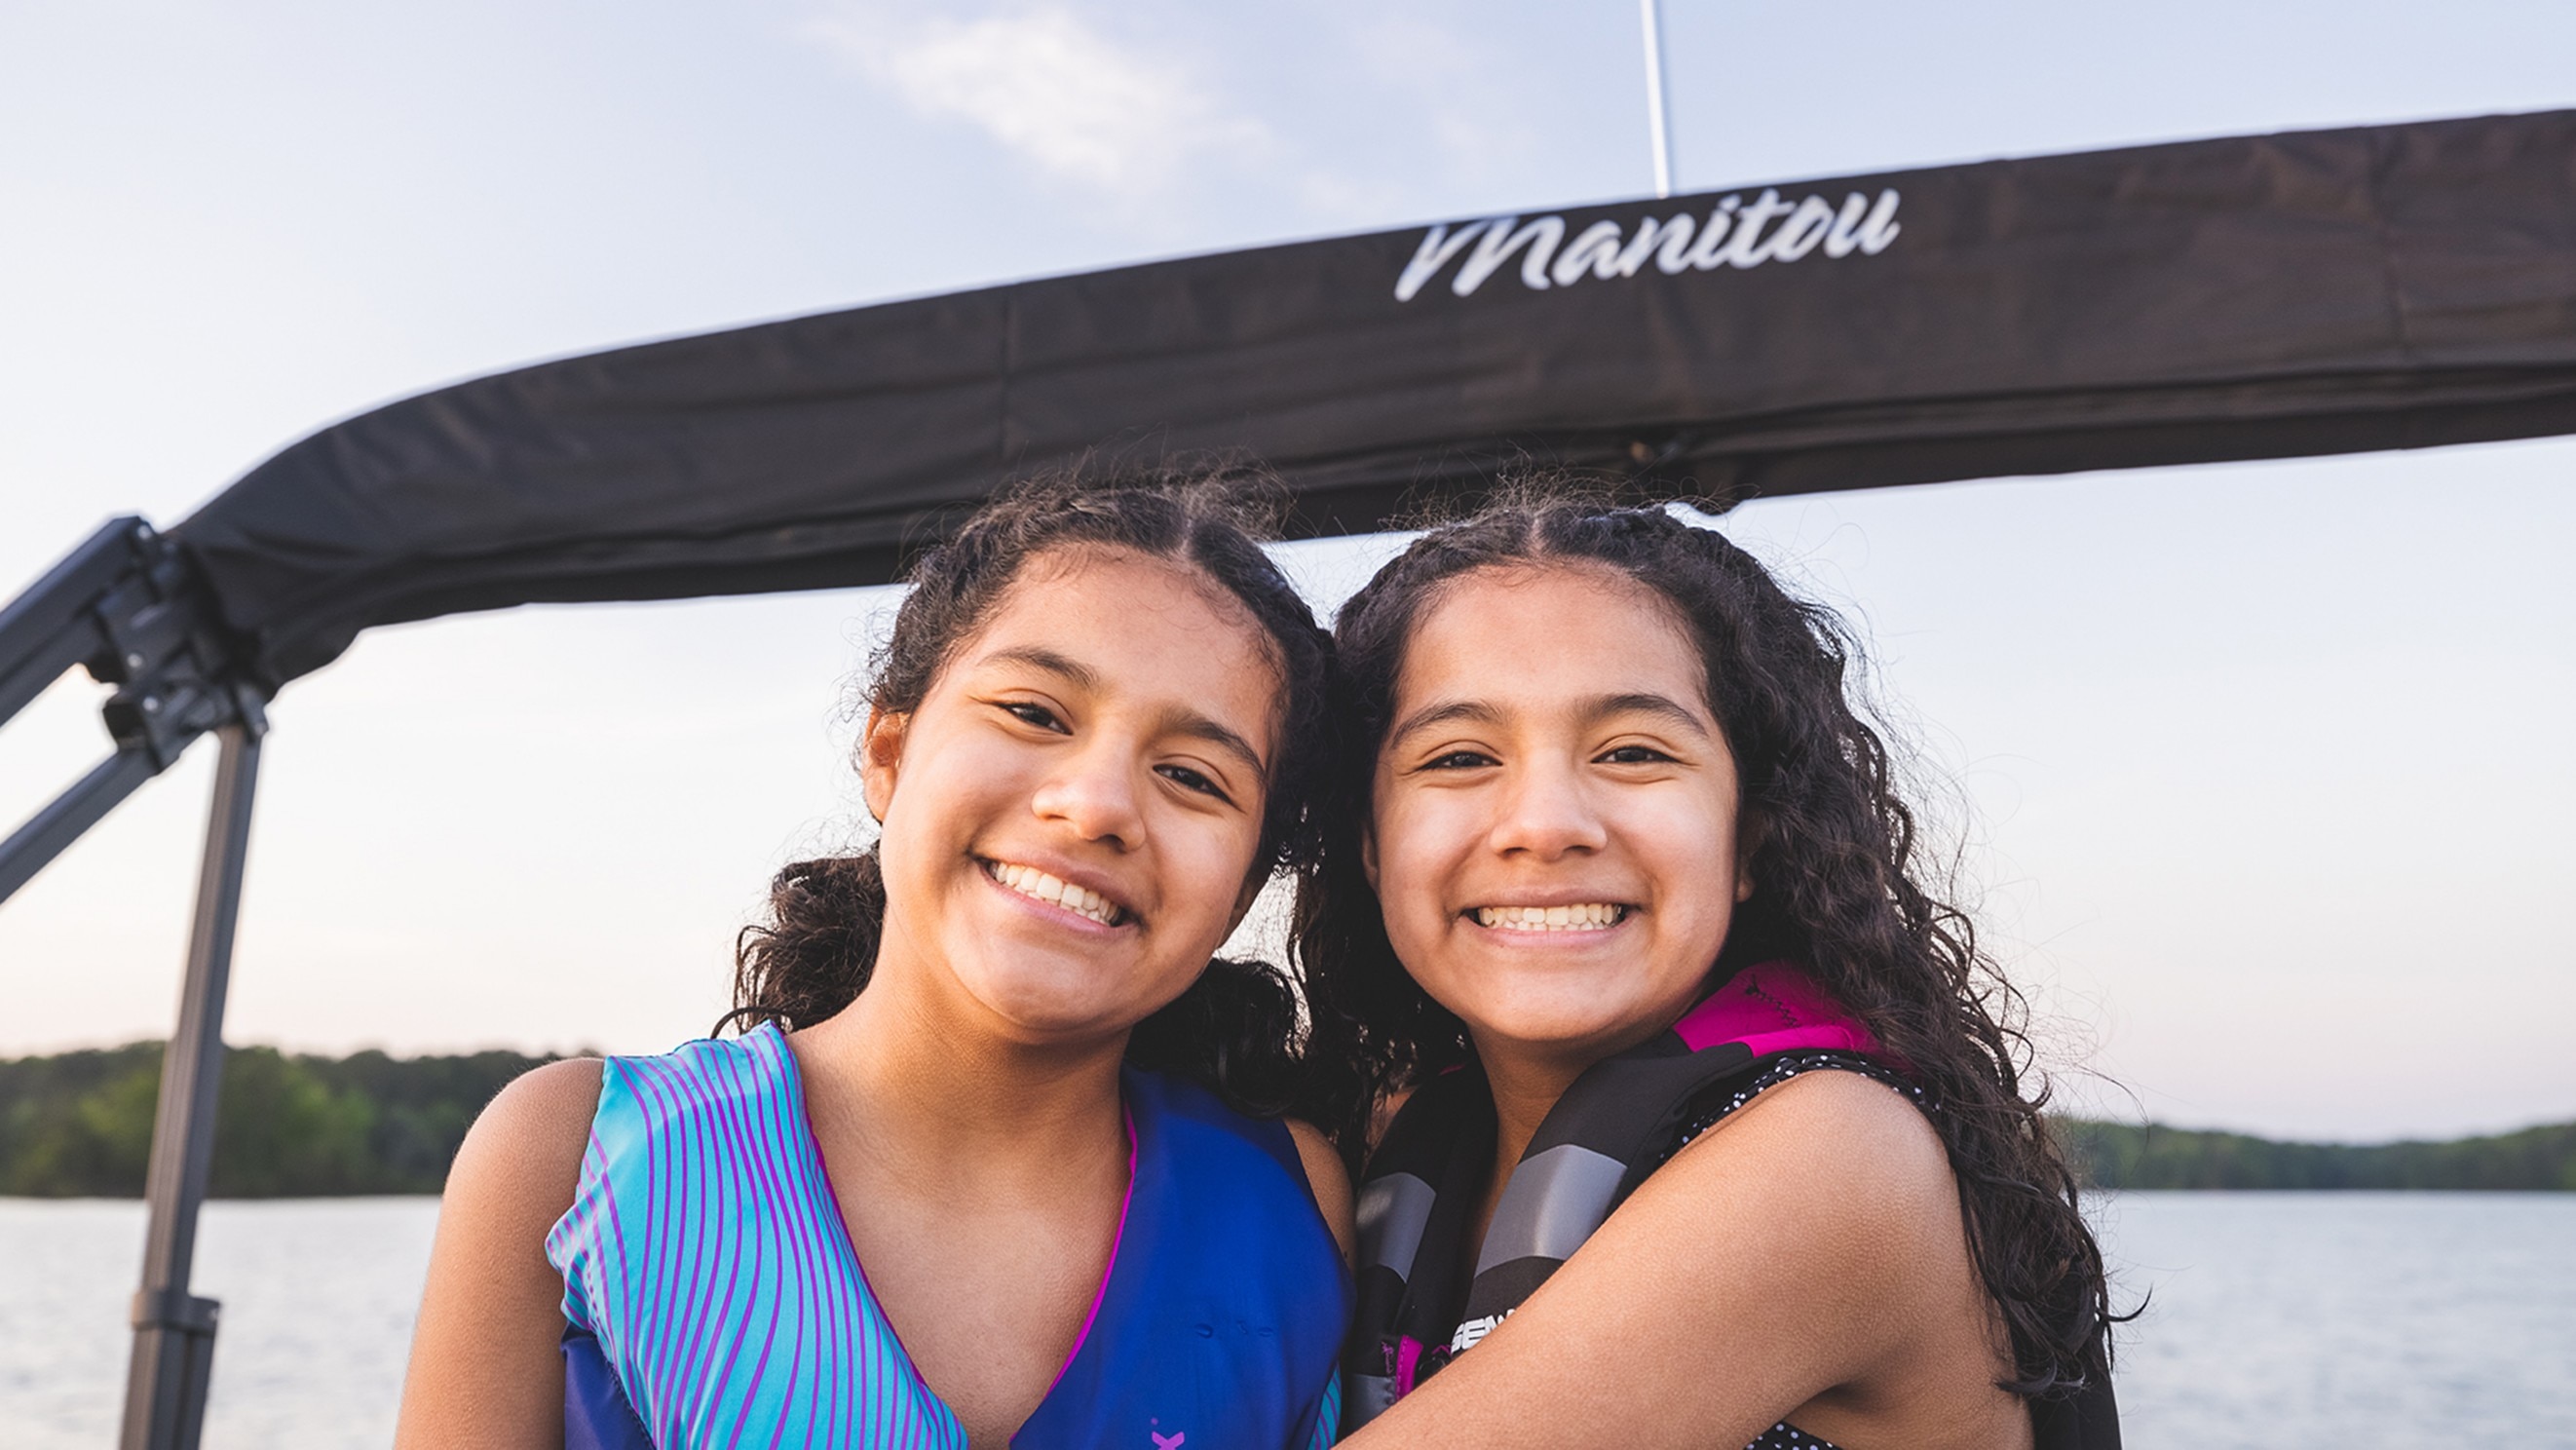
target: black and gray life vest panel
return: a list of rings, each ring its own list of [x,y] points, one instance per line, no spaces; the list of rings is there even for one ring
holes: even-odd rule
[[[1397,1115],[1371,1159],[1358,1194],[1359,1309],[1344,1366],[1344,1429],[1363,1425],[1494,1329],[1538,1288],[1666,1158],[1694,1106],[1713,1088],[1790,1054],[1843,1051],[1901,1071],[1867,1028],[1788,962],[1771,962],[1743,969],[1658,1038],[1593,1065],[1560,1097],[1515,1165],[1470,1271],[1462,1251],[1487,1183],[1497,1142],[1489,1084],[1473,1064],[1422,1085]],[[2034,1404],[2039,1450],[2119,1450],[2116,1414],[2105,1382],[2072,1401]]]

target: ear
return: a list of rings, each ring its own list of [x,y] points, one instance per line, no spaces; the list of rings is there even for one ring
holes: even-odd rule
[[[895,788],[909,721],[908,714],[872,711],[860,745],[859,760],[865,803],[872,817],[881,824],[888,813]]]
[[[1379,892],[1379,866],[1373,824],[1362,826],[1360,834],[1360,852],[1364,875],[1373,892]]]
[[[1762,815],[1752,810],[1746,809],[1740,812],[1737,832],[1734,899],[1737,905],[1747,901],[1754,892],[1753,859],[1767,832]]]

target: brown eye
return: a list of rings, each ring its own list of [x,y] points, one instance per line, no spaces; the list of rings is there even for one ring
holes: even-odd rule
[[[1674,758],[1650,747],[1632,745],[1615,748],[1597,759],[1596,763],[1619,764],[1644,764],[1670,762]]]
[[[1024,723],[1054,733],[1065,734],[1070,733],[1056,715],[1045,707],[1031,702],[999,702],[997,707]]]
[[[1189,790],[1231,803],[1231,799],[1224,790],[1203,774],[1184,766],[1170,765],[1156,768],[1158,773]]]
[[[1479,768],[1495,765],[1496,761],[1480,752],[1465,750],[1457,750],[1438,756],[1420,768],[1428,770],[1458,770]]]

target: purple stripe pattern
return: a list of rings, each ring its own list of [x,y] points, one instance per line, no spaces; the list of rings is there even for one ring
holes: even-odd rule
[[[609,1059],[575,1202],[548,1235],[547,1256],[566,1278],[566,1319],[595,1337],[657,1447],[883,1446],[901,1450],[966,1450],[964,1428],[920,1378],[867,1285],[826,1177],[804,1108],[801,1080],[783,1035],[767,1026],[737,1039],[696,1041],[662,1057]]]

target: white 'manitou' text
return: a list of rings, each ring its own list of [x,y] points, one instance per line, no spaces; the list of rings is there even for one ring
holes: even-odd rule
[[[1455,260],[1459,264],[1449,284],[1454,295],[1466,297],[1517,257],[1520,282],[1533,290],[1635,276],[1650,261],[1666,276],[1725,267],[1748,269],[1768,262],[1793,263],[1817,251],[1829,259],[1882,253],[1898,236],[1899,192],[1886,188],[1873,200],[1851,192],[1839,208],[1814,194],[1792,205],[1768,188],[1749,204],[1733,194],[1719,200],[1703,221],[1685,212],[1666,219],[1641,217],[1631,233],[1612,220],[1597,221],[1569,239],[1562,215],[1498,217],[1430,228],[1396,284],[1395,299],[1409,301]]]

